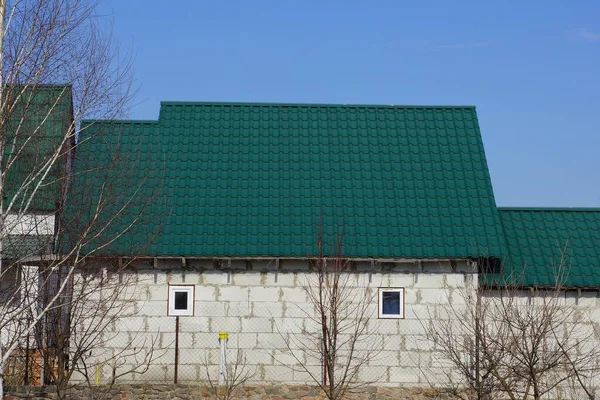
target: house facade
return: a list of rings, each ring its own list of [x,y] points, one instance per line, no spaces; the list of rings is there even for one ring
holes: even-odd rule
[[[345,312],[350,329],[340,332],[340,341],[352,344],[357,382],[382,386],[446,385],[461,378],[428,337],[428,326],[447,317],[447,307],[461,308],[470,296],[487,289],[492,295],[499,282],[482,280],[481,273],[496,274],[515,270],[524,297],[529,287],[551,287],[557,278],[553,266],[563,265],[565,298],[591,310],[588,328],[598,336],[600,272],[600,213],[596,210],[499,209],[496,205],[474,107],[447,107],[163,102],[157,121],[84,121],[90,139],[78,147],[74,163],[73,198],[96,199],[109,181],[118,198],[107,226],[90,239],[91,256],[81,270],[81,276],[93,272],[122,289],[120,315],[102,329],[102,338],[90,353],[85,369],[72,377],[96,381],[193,383],[225,379],[233,365],[243,370],[244,383],[271,382],[305,384],[326,379],[320,336],[324,324],[313,297],[324,271],[314,265],[335,265],[343,260],[342,276],[348,292]],[[348,348],[340,347],[340,359],[349,355]],[[96,240],[106,244],[98,250]]]

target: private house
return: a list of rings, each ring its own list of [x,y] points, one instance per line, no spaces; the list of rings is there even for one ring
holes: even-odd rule
[[[48,295],[53,293],[55,280],[50,278],[52,267],[57,267],[52,271],[61,270],[55,259],[57,238],[60,233],[60,217],[63,208],[75,142],[71,86],[66,85],[5,85],[3,89],[3,111],[1,154],[2,193],[2,213],[0,235],[0,341],[5,355],[6,349],[14,348],[4,366],[5,384],[40,384],[39,362],[41,349],[54,341],[37,329],[29,329]]]
[[[157,121],[87,121],[83,123],[91,138],[77,149],[74,165],[73,198],[96,199],[108,180],[113,194],[119,196],[116,216],[99,235],[105,244],[88,264],[108,275],[126,263],[127,267],[111,279],[130,283],[131,313],[123,316],[108,328],[100,349],[94,351],[89,362],[97,383],[109,382],[117,369],[128,372],[118,378],[123,382],[203,382],[209,370],[215,380],[220,362],[219,333],[228,332],[228,349],[241,351],[249,382],[309,383],[322,372],[322,362],[302,339],[315,328],[305,288],[314,274],[310,266],[320,246],[331,263],[339,256],[348,262],[349,273],[358,288],[370,287],[373,297],[369,305],[368,342],[356,345],[364,352],[377,342],[377,355],[360,367],[358,379],[380,386],[414,386],[446,382],[449,369],[424,334],[428,322],[440,318],[441,308],[449,303],[459,304],[465,287],[478,288],[479,272],[519,271],[525,296],[527,288],[554,284],[553,267],[568,254],[567,299],[596,309],[588,327],[598,333],[600,274],[600,209],[517,209],[497,208],[474,107],[462,107],[163,102]],[[136,370],[135,361],[148,351],[148,343],[153,343],[156,358],[142,371]],[[494,294],[494,282],[483,282],[482,289]],[[138,349],[135,357],[125,355],[130,348]]]
[[[551,287],[556,281],[557,266],[564,266],[565,301],[591,313],[583,327],[596,341],[600,334],[600,209],[499,208],[496,204],[474,107],[341,105],[163,102],[157,121],[83,121],[72,165],[74,137],[67,135],[73,120],[69,90],[64,98],[56,85],[36,91],[47,119],[21,118],[43,128],[30,155],[43,155],[46,143],[65,145],[50,176],[39,188],[27,213],[21,213],[2,240],[3,295],[28,288],[26,295],[36,297],[41,283],[56,282],[43,273],[54,265],[68,266],[59,255],[67,255],[78,267],[71,291],[75,294],[88,275],[102,284],[88,289],[83,307],[72,307],[67,314],[49,313],[37,335],[15,336],[28,344],[14,365],[5,366],[5,380],[27,369],[29,376],[17,376],[30,384],[54,383],[52,370],[43,371],[37,348],[49,349],[45,365],[62,365],[75,372],[70,381],[87,380],[92,383],[199,383],[218,379],[223,338],[227,337],[227,365],[243,364],[248,384],[307,384],[325,372],[312,334],[317,328],[307,290],[315,287],[315,260],[332,264],[343,260],[353,297],[367,291],[365,340],[356,342],[357,355],[364,358],[357,377],[360,382],[386,387],[442,385],[457,376],[426,336],[427,325],[443,317],[447,304],[461,305],[464,293],[477,290],[496,297],[500,282],[481,278],[499,273],[519,278],[520,296],[527,299],[531,288]],[[25,196],[24,191],[12,194],[26,178],[7,174],[5,200]],[[85,367],[69,365],[69,360],[87,336]],[[109,292],[114,294],[115,314],[95,322],[96,310],[111,309]],[[23,166],[12,170],[26,172],[39,163],[22,156]],[[3,345],[7,346],[9,319],[5,313],[2,328]],[[69,347],[55,338],[69,337]],[[38,218],[24,224],[28,215]]]

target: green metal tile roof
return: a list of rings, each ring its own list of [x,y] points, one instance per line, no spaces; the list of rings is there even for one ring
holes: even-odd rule
[[[196,103],[162,102],[158,122],[117,123],[119,134],[105,136],[112,146],[137,159],[136,169],[150,190],[160,194],[145,212],[151,214],[146,225],[137,226],[106,251],[119,255],[145,241],[144,227],[160,224],[160,232],[144,251],[147,256],[261,256],[302,257],[315,251],[315,231],[322,221],[326,237],[334,237],[336,228],[344,231],[345,254],[350,257],[413,258],[454,258],[504,254],[504,240],[493,194],[476,114],[475,107],[313,105],[299,104]],[[75,173],[97,162],[101,163],[106,144],[101,141],[91,140],[78,147],[74,165]]]
[[[600,209],[566,209],[500,208],[499,210],[509,252],[505,265],[507,275],[512,275],[525,286],[543,286],[554,285],[557,279],[555,271],[563,271],[558,279],[567,286],[582,288],[600,288]]]
[[[89,250],[104,246],[118,237],[121,237],[107,249],[101,248],[98,254],[117,253],[124,256],[136,255],[147,246],[161,228],[164,217],[168,215],[162,198],[155,195],[158,190],[164,198],[170,198],[170,189],[165,187],[163,178],[166,155],[158,143],[158,123],[154,121],[83,121],[73,163],[71,182],[64,211],[61,215],[61,231],[58,243],[58,252],[64,252],[80,245]],[[135,226],[135,230],[129,233],[129,226]]]
[[[2,258],[18,261],[25,258],[36,257],[52,253],[53,243],[54,237],[51,235],[8,235],[3,238],[2,245]]]
[[[2,169],[6,174],[4,207],[13,201],[12,212],[55,211],[62,195],[67,158],[65,154],[52,163],[49,173],[44,175],[40,173],[58,151],[66,151],[67,147],[63,142],[73,120],[71,87],[67,85],[41,85],[28,87],[18,86],[4,88],[4,96],[13,107],[2,130],[5,135],[3,148]],[[32,199],[31,204],[27,208],[27,202]],[[10,100],[13,96],[17,100]],[[39,179],[43,175],[43,182]]]

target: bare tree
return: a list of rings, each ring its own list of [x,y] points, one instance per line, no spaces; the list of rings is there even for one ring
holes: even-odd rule
[[[237,390],[244,385],[256,374],[256,370],[249,369],[246,356],[238,344],[238,348],[227,352],[227,360],[223,360],[225,364],[221,382],[213,371],[215,368],[214,362],[210,363],[208,356],[205,358],[204,367],[211,396],[218,400],[230,400],[235,398]]]
[[[485,275],[480,281],[494,286],[478,287],[476,281],[459,291],[459,296],[445,306],[438,306],[438,315],[431,316],[432,321],[427,327],[427,335],[436,345],[442,360],[449,361],[456,373],[450,381],[452,391],[456,397],[467,399],[544,399],[549,398],[594,399],[600,365],[600,353],[595,335],[589,308],[576,304],[576,297],[570,300],[568,288],[564,284],[568,272],[567,261],[564,255],[555,269],[556,283],[550,287],[522,287],[520,276]]]
[[[367,285],[362,285],[357,274],[352,270],[353,263],[343,256],[343,233],[336,235],[335,242],[331,246],[330,256],[326,255],[322,223],[317,235],[317,255],[310,258],[310,272],[302,285],[307,296],[309,307],[301,310],[305,316],[306,325],[302,327],[302,336],[288,335],[287,348],[297,362],[298,367],[293,367],[308,374],[330,400],[347,398],[348,394],[362,390],[369,382],[358,378],[360,367],[377,357],[383,346],[382,341],[369,333],[369,321],[375,312],[376,292]]]
[[[41,373],[64,385],[74,368],[85,364],[85,358],[104,326],[114,322],[120,313],[128,312],[125,303],[110,296],[96,299],[98,285],[110,285],[105,279],[87,279],[75,272],[90,259],[107,250],[116,241],[123,240],[141,217],[152,196],[144,192],[144,179],[135,174],[135,160],[108,144],[120,141],[109,136],[120,133],[118,127],[107,123],[81,123],[83,118],[114,120],[122,116],[132,95],[129,59],[116,48],[101,19],[95,15],[96,1],[80,0],[0,0],[0,295],[0,398],[3,394],[4,373],[9,359],[19,352],[28,357],[42,358]],[[79,168],[77,177],[70,174],[75,152],[98,140],[106,140],[106,156],[96,164]],[[114,172],[128,162],[128,169],[119,172],[118,181]],[[82,332],[82,317],[92,324]],[[30,346],[37,346],[44,356],[29,351]],[[26,379],[30,372],[28,366],[24,371]],[[131,243],[132,255],[134,248],[140,243]],[[149,362],[144,357],[139,364]]]
[[[142,374],[146,372],[153,361],[164,354],[157,344],[159,332],[149,333],[138,330],[132,330],[120,324],[136,314],[135,305],[139,299],[138,282],[138,274],[130,270],[129,263],[119,265],[117,260],[94,260],[78,269],[73,278],[73,282],[65,294],[56,302],[57,306],[44,317],[45,335],[37,336],[42,340],[52,340],[52,343],[39,343],[37,347],[47,349],[42,354],[43,364],[46,368],[44,374],[46,384],[54,384],[59,399],[67,397],[72,386],[71,379],[75,375],[77,384],[84,382],[88,387],[90,398],[99,399],[108,395],[116,382],[122,377]],[[128,335],[124,335],[119,331],[123,328],[127,328]],[[99,378],[106,372],[109,380]]]

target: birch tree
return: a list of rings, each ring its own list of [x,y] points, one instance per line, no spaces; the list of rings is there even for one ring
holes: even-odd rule
[[[119,131],[105,124],[100,129],[92,123],[80,125],[83,118],[112,120],[123,116],[133,93],[129,58],[121,53],[110,36],[110,24],[95,15],[96,1],[77,0],[0,0],[0,296],[0,397],[2,397],[7,363],[24,345],[39,339],[50,316],[90,299],[73,291],[74,272],[90,258],[100,253],[125,234],[135,225],[148,201],[146,194],[140,199],[143,181],[137,177],[128,181],[126,170],[118,184],[107,180],[96,186],[88,201],[68,190],[72,180],[70,172],[76,147],[84,146],[88,142]],[[125,155],[114,154],[90,170],[79,171],[97,180],[116,176],[106,173],[128,162],[130,168],[135,169],[135,160],[124,160]],[[58,323],[70,324],[69,316],[64,316]],[[127,211],[135,205],[137,214]],[[81,194],[86,194],[85,188],[79,187]]]

